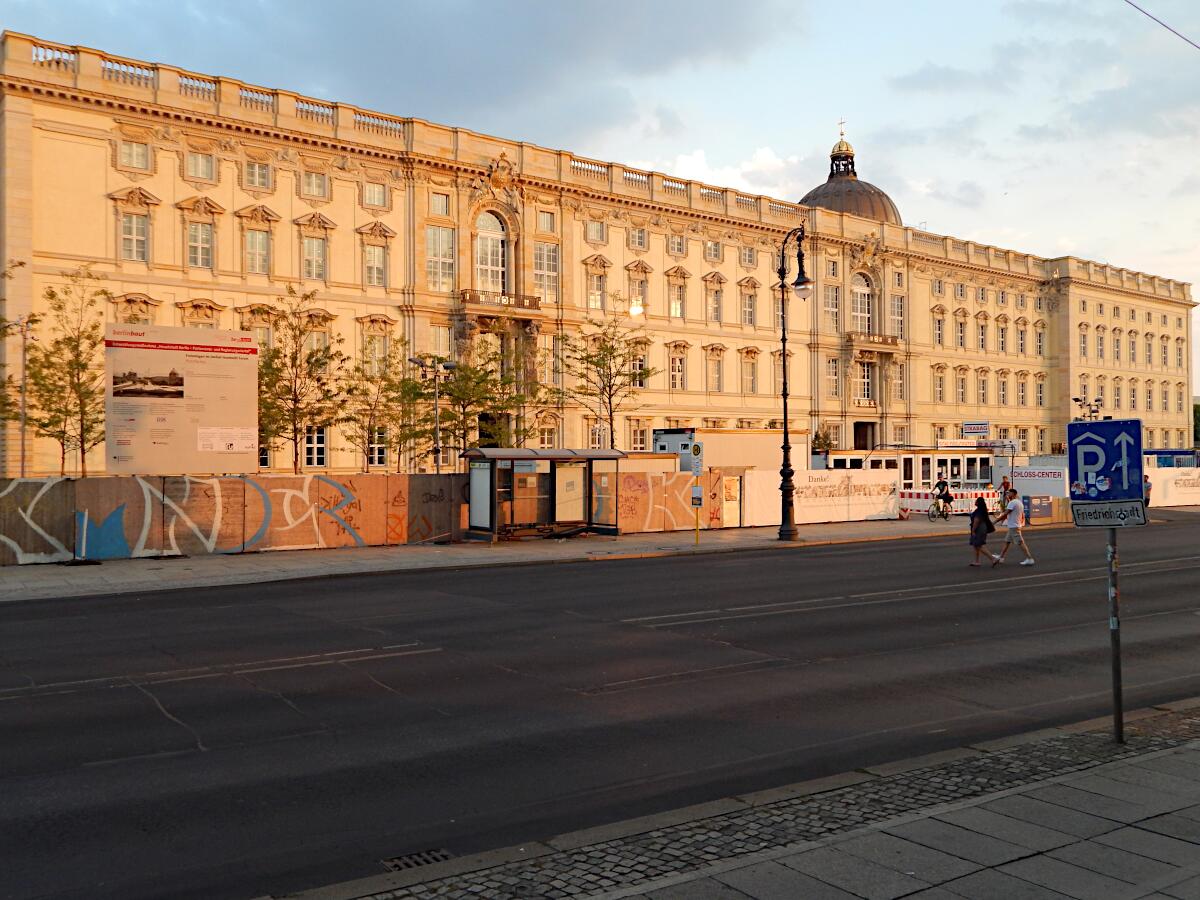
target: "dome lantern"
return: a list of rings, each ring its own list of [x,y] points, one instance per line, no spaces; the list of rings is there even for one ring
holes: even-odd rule
[[[810,191],[798,202],[802,205],[818,207],[897,225],[903,224],[897,207],[887,194],[873,185],[858,178],[855,166],[855,152],[851,144],[846,140],[843,126],[839,139],[831,150],[829,175],[826,182]],[[844,120],[838,124],[844,125]]]

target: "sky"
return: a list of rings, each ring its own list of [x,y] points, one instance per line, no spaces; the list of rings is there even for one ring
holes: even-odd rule
[[[1121,0],[858,0],[854,3],[807,0],[463,0],[317,3],[310,0],[156,0],[0,0],[0,27],[119,54],[428,120],[794,201],[828,176],[828,154],[844,117],[860,177],[884,189],[896,201],[906,225],[1048,257],[1068,254],[1186,281],[1200,283],[1200,52]],[[1138,5],[1200,44],[1200,1],[1137,0]],[[1200,338],[1193,370],[1200,384]]]

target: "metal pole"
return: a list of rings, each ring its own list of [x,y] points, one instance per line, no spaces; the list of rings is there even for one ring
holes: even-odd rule
[[[27,406],[27,349],[29,333],[29,324],[27,315],[21,323],[21,386],[20,409],[20,455],[19,474],[22,479],[26,476]]]
[[[440,429],[440,374],[435,364],[433,371],[433,377],[435,389],[435,441],[434,445],[435,463],[435,474],[441,475],[441,452]]]
[[[778,538],[782,541],[795,541],[798,534],[794,519],[794,471],[791,464],[791,446],[789,436],[788,397],[787,316],[788,303],[787,268],[787,244],[793,236],[802,242],[804,231],[802,227],[789,231],[781,245],[779,263],[777,273],[780,281],[781,301],[781,384],[783,427],[781,478],[780,490],[781,496],[781,521]]]
[[[1107,553],[1108,571],[1109,625],[1110,632],[1113,700],[1113,722],[1115,742],[1121,744],[1125,742],[1124,736],[1120,630],[1118,577],[1119,563],[1116,528],[1109,528]]]

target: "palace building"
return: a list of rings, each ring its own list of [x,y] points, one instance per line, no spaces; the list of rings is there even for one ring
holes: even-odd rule
[[[409,353],[454,357],[476,340],[553,357],[561,342],[588,318],[624,314],[641,305],[649,376],[636,410],[623,414],[615,440],[620,449],[647,450],[654,427],[778,428],[782,366],[789,366],[791,426],[799,434],[827,430],[838,447],[927,446],[958,436],[963,421],[990,421],[992,437],[1011,439],[1030,455],[1060,448],[1078,396],[1096,402],[1102,415],[1143,418],[1148,447],[1191,446],[1190,285],[1175,280],[1072,257],[1047,258],[909,228],[886,192],[858,178],[854,148],[842,137],[831,151],[829,178],[797,203],[682,179],[528,144],[8,32],[0,52],[0,259],[26,262],[5,285],[7,319],[44,308],[43,291],[86,264],[111,294],[108,320],[251,331],[270,341],[273,305],[288,286],[317,293],[313,332],[341,335],[354,353],[402,338]],[[804,224],[804,247],[813,295],[788,305],[789,359],[781,358],[777,247],[788,230]],[[569,406],[542,412],[528,440],[534,447],[606,445],[604,426]],[[302,455],[309,469],[356,469],[360,460],[333,429],[312,428]],[[27,461],[32,474],[58,471],[56,447],[36,440]],[[17,426],[0,431],[4,474],[18,471]],[[9,334],[0,361],[15,376],[20,338]],[[261,462],[286,468],[290,452]],[[539,370],[546,380],[560,377],[552,364]],[[104,471],[101,447],[88,468]]]

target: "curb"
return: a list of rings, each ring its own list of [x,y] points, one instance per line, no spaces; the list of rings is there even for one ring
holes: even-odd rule
[[[1028,732],[792,784],[574,831],[521,845],[492,850],[400,872],[377,875],[295,893],[261,896],[253,900],[350,900],[459,875],[471,874],[508,863],[643,834],[659,829],[799,797],[815,795],[866,782],[971,757],[980,757],[1063,735],[1102,731],[1111,727],[1111,718],[1104,717]],[[789,854],[824,843],[811,841],[775,848],[716,863],[711,868],[670,876],[657,882],[620,889],[608,896],[614,898],[640,896],[648,892],[706,877],[704,873],[720,873]],[[936,804],[836,837],[838,841],[913,818],[979,803],[980,797]],[[1200,696],[1126,711],[1126,723],[1200,708]],[[987,795],[988,799],[1026,789],[1019,786]],[[1079,775],[1077,771],[1046,779],[1049,784]],[[1179,747],[1148,752],[1147,757],[1177,752]]]
[[[798,541],[750,547],[709,547],[670,549],[639,552],[602,554],[550,559],[491,560],[465,564],[459,563],[362,571],[291,575],[272,573],[270,577],[180,587],[140,586],[125,589],[92,591],[64,596],[26,597],[0,601],[9,603],[42,602],[53,600],[92,599],[111,599],[132,595],[177,593],[207,587],[245,587],[249,585],[315,581],[352,577],[396,576],[437,572],[470,571],[480,569],[574,564],[594,562],[610,562],[757,552],[772,552],[821,547],[888,542],[928,540],[962,536],[962,529],[926,533]],[[1037,531],[1071,528],[1071,523],[1052,523],[1035,527]],[[141,560],[145,562],[181,559],[186,557],[164,557]]]

